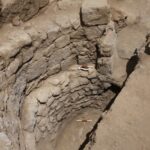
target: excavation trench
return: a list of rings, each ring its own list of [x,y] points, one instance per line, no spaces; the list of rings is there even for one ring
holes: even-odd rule
[[[7,2],[0,0],[0,18],[1,16],[0,25],[1,34],[0,41],[0,133],[0,144],[2,150],[83,150],[90,149],[96,141],[95,136],[97,128],[100,124],[104,113],[109,111],[117,96],[125,85],[128,78],[135,68],[139,60],[139,52],[138,48],[145,42],[145,35],[147,34],[148,20],[149,8],[144,15],[141,8],[145,8],[145,2],[142,0],[140,6],[135,0],[130,4],[125,1],[120,1],[119,3],[115,0],[104,0],[100,1],[96,0],[38,0],[38,3],[33,0],[22,0],[19,4],[16,0],[11,3]],[[149,36],[148,34],[144,47],[145,53],[150,55]],[[5,22],[11,22],[8,26]],[[137,13],[138,10],[143,13]],[[40,9],[47,5],[47,7]]]
[[[120,93],[121,89],[122,88],[115,85],[113,85],[108,89],[109,90],[116,94],[114,94],[112,99],[108,100],[107,104],[103,108],[96,108],[88,106],[86,108],[82,108],[81,110],[77,112],[73,115],[73,114],[68,118],[57,132],[58,132],[57,136],[54,141],[49,140],[51,139],[51,135],[50,135],[45,138],[44,138],[37,144],[38,146],[37,150],[47,150],[71,150],[69,149],[76,150],[83,150],[87,149],[90,150],[93,145],[96,141],[95,137],[97,128],[102,120],[105,112],[109,111],[109,110],[113,104],[117,96]]]
[[[135,55],[135,51],[133,55],[130,59],[127,64],[126,70],[127,74],[127,77],[125,81],[124,82],[122,87],[118,87],[118,86],[113,85],[109,88],[115,93],[116,93],[116,96],[110,100],[110,101],[98,119],[91,130],[86,134],[86,137],[82,144],[80,146],[78,150],[91,150],[93,145],[96,143],[96,131],[99,125],[105,116],[107,112],[111,109],[111,107],[115,101],[115,100],[119,94],[126,84],[127,81],[129,77],[135,69],[138,63],[140,58],[139,57],[137,52]]]
[[[88,108],[84,110],[83,110],[72,119],[68,121],[62,131],[60,132],[54,147],[56,147],[52,149],[59,150],[71,150],[69,149],[76,150],[91,150],[93,145],[96,143],[96,131],[98,127],[108,111],[112,108],[111,107],[115,101],[115,100],[121,91],[124,87],[128,78],[132,73],[135,69],[135,68],[139,61],[139,56],[134,54],[129,61],[127,65],[127,70],[126,68],[127,73],[127,77],[123,84],[122,88],[118,86],[113,84],[112,85],[109,89],[110,90],[114,93],[115,93],[114,97],[111,99],[109,101],[106,106],[103,110],[97,109],[92,109]],[[42,150],[42,147],[41,149],[38,150]]]
[[[50,58],[52,62],[60,55],[60,67],[58,72],[57,66],[53,68],[56,72],[52,75],[43,77],[43,79],[34,90],[29,93],[25,98],[22,109],[21,119],[21,123],[23,130],[23,135],[26,147],[30,150],[53,150],[82,150],[91,149],[92,145],[96,142],[95,137],[97,128],[103,118],[103,114],[110,109],[120,91],[124,87],[127,80],[130,75],[134,70],[139,60],[138,52],[135,51],[129,60],[121,60],[118,55],[114,44],[116,41],[116,33],[114,28],[111,29],[106,27],[107,31],[103,37],[100,43],[95,44],[95,40],[91,42],[82,40],[83,45],[78,47],[78,42],[71,46],[69,53],[68,45],[64,48],[54,51]],[[83,58],[83,53],[79,54],[78,51],[75,56],[72,50],[74,45],[76,49],[80,48],[85,50],[86,45],[89,49],[87,53],[84,53],[91,57],[87,61],[87,56]],[[123,75],[127,77],[120,80],[120,68],[124,70]],[[106,48],[100,45],[100,44],[106,40],[108,42]],[[124,66],[118,67],[118,64],[123,61]],[[31,76],[29,81],[31,82],[36,76]],[[67,39],[67,36],[63,38],[65,43]],[[69,56],[68,61],[64,60]],[[85,63],[81,63],[85,58]],[[93,47],[93,53],[91,54],[92,49]],[[44,59],[40,62],[43,63]],[[75,58],[75,64],[73,63]],[[66,67],[67,64],[70,67]],[[61,38],[57,40],[62,40]]]
[[[100,109],[89,108],[83,109],[80,113],[75,116],[65,124],[65,125],[59,134],[54,147],[53,149],[58,150],[71,150],[69,149],[75,150],[79,150],[90,149],[95,142],[95,136],[97,128],[103,118],[103,113],[109,110],[114,101],[116,97],[119,93],[121,89],[120,87],[113,85],[109,89],[115,93],[114,97],[110,100],[109,101],[103,110],[99,108]],[[41,149],[38,150],[42,150],[42,147]],[[46,150],[48,150],[47,148]]]

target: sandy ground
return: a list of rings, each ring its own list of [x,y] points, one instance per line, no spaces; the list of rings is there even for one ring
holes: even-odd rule
[[[92,149],[93,150],[150,150],[150,56],[147,55],[142,58],[144,61],[142,65],[134,72],[133,73],[128,80],[125,87],[117,98],[111,109],[106,115],[104,118],[104,120],[100,123],[96,133],[96,143]]]
[[[38,145],[38,150],[74,150],[78,150],[81,144],[82,144],[86,137],[86,134],[92,129],[94,124],[96,123],[99,118],[101,114],[101,111],[99,110],[90,109],[86,109],[75,117],[73,117],[73,119],[68,121],[61,130],[59,135],[58,136],[57,140],[55,146],[56,144],[55,148],[51,148],[53,147],[50,143],[49,138],[43,139]],[[87,122],[83,122],[80,120],[88,120]]]

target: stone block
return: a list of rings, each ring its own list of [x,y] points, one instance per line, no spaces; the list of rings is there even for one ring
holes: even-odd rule
[[[28,70],[27,71],[27,78],[28,82],[34,80],[35,79],[46,72],[47,66],[46,60],[44,58],[40,58],[40,59],[34,62],[30,65]]]
[[[59,13],[59,15],[56,15],[55,22],[56,20],[56,24],[60,26],[60,29],[63,34],[69,34],[67,33],[71,32],[72,28],[71,27],[71,23],[69,19],[69,16],[68,15],[64,15],[64,13]]]
[[[45,117],[43,118],[42,118],[38,125],[39,129],[43,132],[46,130],[46,126],[48,123],[48,121],[49,119]]]
[[[39,116],[43,116],[44,117],[48,115],[48,110],[47,105],[43,104],[40,104],[38,108],[37,116],[38,115]]]
[[[50,76],[55,74],[59,72],[60,70],[60,64],[57,64],[53,66],[49,66],[47,70],[48,72],[46,73]]]
[[[24,103],[22,113],[22,123],[24,130],[26,130],[30,132],[33,132],[34,128],[36,122],[35,115],[37,112],[38,108],[38,104],[36,98],[32,95],[28,96],[24,101]]]
[[[90,81],[86,78],[80,78],[78,79],[80,83],[80,85],[87,85],[89,82]]]
[[[75,79],[71,80],[69,85],[71,90],[72,89],[73,89],[80,86],[80,83],[78,79],[77,78],[73,78]]]
[[[67,70],[69,66],[73,65],[77,63],[76,57],[73,55],[69,57],[68,58],[61,62],[61,69],[63,70]]]
[[[84,28],[86,36],[88,40],[96,40],[96,38],[100,38],[102,35],[104,31],[104,30],[101,29],[97,27],[86,27],[88,28]]]
[[[34,94],[35,94],[35,96],[40,103],[42,104],[46,103],[51,96],[52,96],[51,89],[51,88],[47,86],[44,86],[36,90]]]
[[[145,37],[146,33],[145,33],[144,29],[140,28],[142,27],[136,26],[130,26],[132,27],[127,27],[123,29],[123,30],[118,33],[117,44],[117,49],[119,57],[125,59],[130,59],[132,57],[135,50],[135,49],[139,49],[143,44],[145,41]]]
[[[11,63],[8,67],[6,71],[6,73],[7,77],[9,77],[16,72],[21,64],[21,62],[17,57],[15,60],[11,62]]]
[[[106,57],[111,57],[113,54],[115,50],[116,52],[117,39],[117,35],[114,28],[114,23],[112,22],[110,22],[107,27],[106,30],[105,36],[104,36],[100,39],[98,41],[99,53],[100,51],[101,56]]]
[[[83,28],[79,28],[79,29],[71,33],[70,37],[72,40],[76,40],[83,39],[85,35],[84,30]]]
[[[53,54],[53,56],[52,54],[49,60],[49,64],[50,68],[54,66],[55,65],[59,65],[57,64],[61,63],[62,60],[65,59],[71,55],[71,50],[70,46],[67,46],[61,49],[56,50]]]
[[[112,72],[111,59],[108,57],[103,57],[99,59],[98,60],[98,72],[103,75],[110,75]]]
[[[99,25],[107,24],[109,22],[110,18],[110,11],[109,6],[107,2],[107,0],[84,0],[82,4],[82,8],[81,10],[82,16],[82,20],[84,24],[88,26]]]
[[[34,47],[30,47],[32,48],[26,48],[28,49],[24,48],[22,51],[23,61],[23,63],[25,63],[32,59],[34,54]]]
[[[52,86],[51,88],[51,92],[54,97],[59,96],[61,94],[61,90],[59,86]]]
[[[83,56],[79,55],[78,58],[79,65],[80,64],[86,64],[90,62],[89,58],[87,57],[89,56]]]
[[[48,99],[47,106],[49,107],[54,101],[55,100],[54,97],[52,97]]]
[[[19,30],[15,31],[11,33],[7,36],[9,36],[9,42],[2,42],[4,43],[0,45],[0,56],[3,58],[9,58],[15,56],[21,49],[23,47],[27,45],[31,44],[32,40],[31,40],[30,36],[23,31]]]
[[[48,79],[48,83],[53,85],[54,86],[59,86],[61,83],[61,77],[60,79],[54,76],[55,77],[52,77]]]
[[[69,44],[70,42],[70,36],[69,35],[66,35],[62,36],[55,41],[55,46],[58,48],[62,48]]]
[[[60,27],[56,24],[52,22],[50,23],[49,24],[49,25],[47,29],[49,31],[47,31],[49,43],[51,43],[58,38],[60,29]]]
[[[66,113],[67,112],[64,111],[60,112],[57,116],[57,121],[61,121],[65,115]]]

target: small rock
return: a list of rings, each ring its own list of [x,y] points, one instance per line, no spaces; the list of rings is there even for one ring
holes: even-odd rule
[[[35,96],[40,103],[42,104],[46,103],[51,96],[52,96],[51,89],[50,87],[44,86],[36,90],[35,95]]]
[[[17,57],[8,67],[6,71],[6,72],[7,77],[9,77],[16,72],[21,64],[21,62]]]
[[[12,19],[12,24],[15,26],[20,26],[22,22],[19,16],[17,16]]]
[[[52,97],[48,99],[47,106],[50,106],[54,101],[55,100],[54,97]]]
[[[42,132],[46,130],[46,126],[48,123],[48,118],[44,117],[39,123],[38,126],[39,128]]]
[[[61,94],[61,90],[60,87],[51,87],[51,92],[54,97],[59,96]]]
[[[98,72],[103,75],[110,75],[112,72],[111,59],[108,57],[103,57],[99,59],[98,60]]]
[[[38,108],[37,116],[38,115],[39,116],[43,116],[43,117],[48,115],[48,109],[46,105],[42,104],[40,104]]]

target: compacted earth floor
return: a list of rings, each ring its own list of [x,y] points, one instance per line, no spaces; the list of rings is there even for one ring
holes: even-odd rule
[[[105,150],[150,150],[150,56],[145,54],[140,59],[140,63],[137,67],[135,71],[132,73],[121,92],[116,99],[108,113],[104,116],[104,118],[99,125],[99,126],[96,132],[96,142],[94,146],[93,146],[91,150],[100,150],[98,149]]]
[[[101,111],[97,109],[92,109],[92,108],[90,109],[86,109],[81,112],[74,117],[70,117],[74,119],[72,119],[68,120],[62,128],[59,134],[55,143],[53,144],[50,142],[48,137],[45,139],[41,140],[41,141],[38,145],[38,150],[74,150],[78,150],[80,146],[84,141],[86,138],[86,134],[91,131],[93,127],[97,121],[100,117],[102,113]]]

